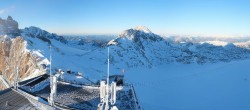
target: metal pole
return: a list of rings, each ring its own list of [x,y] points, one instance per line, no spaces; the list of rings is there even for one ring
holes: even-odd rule
[[[14,72],[15,76],[14,83],[14,88],[17,89],[16,81],[17,83],[16,79],[17,81],[17,69],[16,71],[17,67],[16,62],[17,62],[16,53],[16,51],[14,51]],[[14,46],[14,50],[16,50],[16,45],[13,45]],[[16,44],[16,42],[14,43]]]
[[[53,79],[51,70],[52,64],[52,59],[51,55],[52,57],[51,53],[52,55],[51,50],[51,45],[49,46],[50,50],[50,72],[49,70],[50,74],[50,91],[51,89],[50,94],[50,100],[49,98],[50,102],[50,105],[53,106],[54,106],[54,96],[53,91],[54,93],[53,88],[53,81],[52,77]]]
[[[106,92],[106,103],[105,110],[108,110],[109,108],[108,99],[109,101],[109,62],[110,64],[109,59],[109,46],[108,49],[108,61],[107,74],[107,79]]]
[[[52,57],[51,53],[52,55],[51,50],[51,44],[50,46],[50,76],[52,75],[51,72],[52,62],[52,58],[51,55]]]

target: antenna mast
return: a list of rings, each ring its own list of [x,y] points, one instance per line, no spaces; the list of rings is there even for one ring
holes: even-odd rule
[[[22,57],[16,57],[19,55],[16,55],[16,51],[14,51],[14,60],[15,58],[14,65],[14,70],[15,76],[14,83],[14,87],[17,91],[19,84],[18,85],[19,80],[19,69],[20,61],[17,59]],[[16,50],[16,45],[14,45],[14,49]]]
[[[51,49],[51,45],[49,46],[50,50],[50,91],[51,89],[50,94],[49,100],[48,100],[50,105],[53,106],[54,106],[54,83],[51,69],[52,65],[51,67],[52,63],[52,56]]]
[[[50,52],[50,68],[49,72],[50,76],[50,87],[51,89],[53,84],[52,73],[51,69],[52,67],[52,56],[51,49],[51,45],[49,46]]]
[[[109,55],[109,46],[108,49],[108,61],[107,74],[108,75],[107,78],[107,84],[109,84],[109,62],[110,64]]]
[[[52,57],[51,53],[52,55],[51,50],[51,44],[50,46],[50,76],[52,75],[51,72],[52,62],[52,58],[51,55]]]
[[[100,84],[100,103],[98,105],[98,110],[118,110],[119,109],[115,106],[116,100],[116,82],[112,82],[111,87],[111,101],[110,99],[111,104],[111,108],[109,109],[109,89],[110,91],[109,86],[109,67],[110,63],[109,54],[109,46],[108,49],[108,60],[107,65],[108,63],[107,70],[107,79],[106,84],[105,86],[105,81],[101,81]],[[105,108],[104,106],[105,104]]]
[[[109,102],[108,104],[109,96],[109,62],[110,64],[109,57],[109,46],[108,48],[108,61],[107,74],[107,79],[106,92],[106,104],[105,109],[108,110],[109,108]]]

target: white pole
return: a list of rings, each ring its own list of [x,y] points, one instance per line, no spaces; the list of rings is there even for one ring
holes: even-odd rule
[[[107,74],[108,74],[107,79],[107,84],[109,84],[109,62],[110,64],[109,57],[109,47],[108,50],[108,61]]]
[[[14,84],[14,88],[17,89],[18,87],[18,75],[19,77],[18,72],[18,62],[19,62],[17,58],[16,52],[14,51],[14,60],[15,58],[14,65],[14,71],[15,75]],[[16,49],[16,45],[14,45],[14,50],[17,50]]]
[[[52,55],[51,50],[51,45],[49,46],[50,50],[50,90],[51,88],[50,95],[50,105],[53,106],[54,104],[54,95],[53,91],[54,93],[53,89],[54,91],[53,87],[54,87],[53,83],[53,79],[51,70],[52,64],[52,59],[51,55],[52,57],[51,53]]]
[[[50,46],[50,75],[51,77],[51,72],[52,62],[52,58],[51,55],[52,57],[51,53],[52,55],[51,50],[51,44]]]
[[[108,61],[107,74],[107,79],[106,92],[106,103],[105,110],[108,110],[109,108],[108,99],[109,101],[109,46],[108,48]]]
[[[17,76],[16,79],[17,77],[16,82],[16,89],[18,89],[19,83],[18,85],[19,81],[19,67],[17,65],[17,71],[16,69],[17,73],[16,74]]]
[[[16,71],[16,65],[17,67],[16,62],[17,58],[16,60],[16,56],[15,52],[17,51],[14,51],[14,72],[15,76],[14,85],[15,90],[16,88],[16,81],[17,77],[16,79],[17,76]],[[14,50],[16,50],[15,44],[14,46]]]
[[[107,74],[108,72],[107,80],[107,84],[109,84],[109,46],[108,48],[108,69]]]
[[[114,105],[116,102],[116,82],[112,82],[111,87],[111,105]]]
[[[51,68],[52,66],[52,60],[51,55],[52,57],[51,52],[51,45],[49,46],[50,52],[50,68],[49,72],[50,76],[50,87],[51,89],[53,84],[51,83],[53,83],[52,78]]]

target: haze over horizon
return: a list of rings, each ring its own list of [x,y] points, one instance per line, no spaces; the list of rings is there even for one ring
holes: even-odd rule
[[[136,27],[136,26],[141,25],[148,27],[153,33],[169,35],[183,35],[206,36],[250,36],[250,15],[248,11],[250,10],[250,1],[244,0],[169,0],[124,0],[120,1],[112,0],[105,1],[99,0],[87,1],[89,0],[77,0],[73,1],[63,0],[28,0],[24,1],[18,0],[14,0],[8,1],[4,0],[0,0],[0,17],[4,19],[9,15],[13,17],[19,23],[19,27],[22,28],[33,26],[39,27],[50,32],[61,34],[118,34],[124,30]]]

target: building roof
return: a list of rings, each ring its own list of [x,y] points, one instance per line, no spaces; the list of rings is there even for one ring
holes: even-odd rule
[[[8,88],[8,89],[1,91],[0,92],[0,110],[18,110],[16,109],[21,110],[37,110],[35,106],[25,97],[12,88]]]

